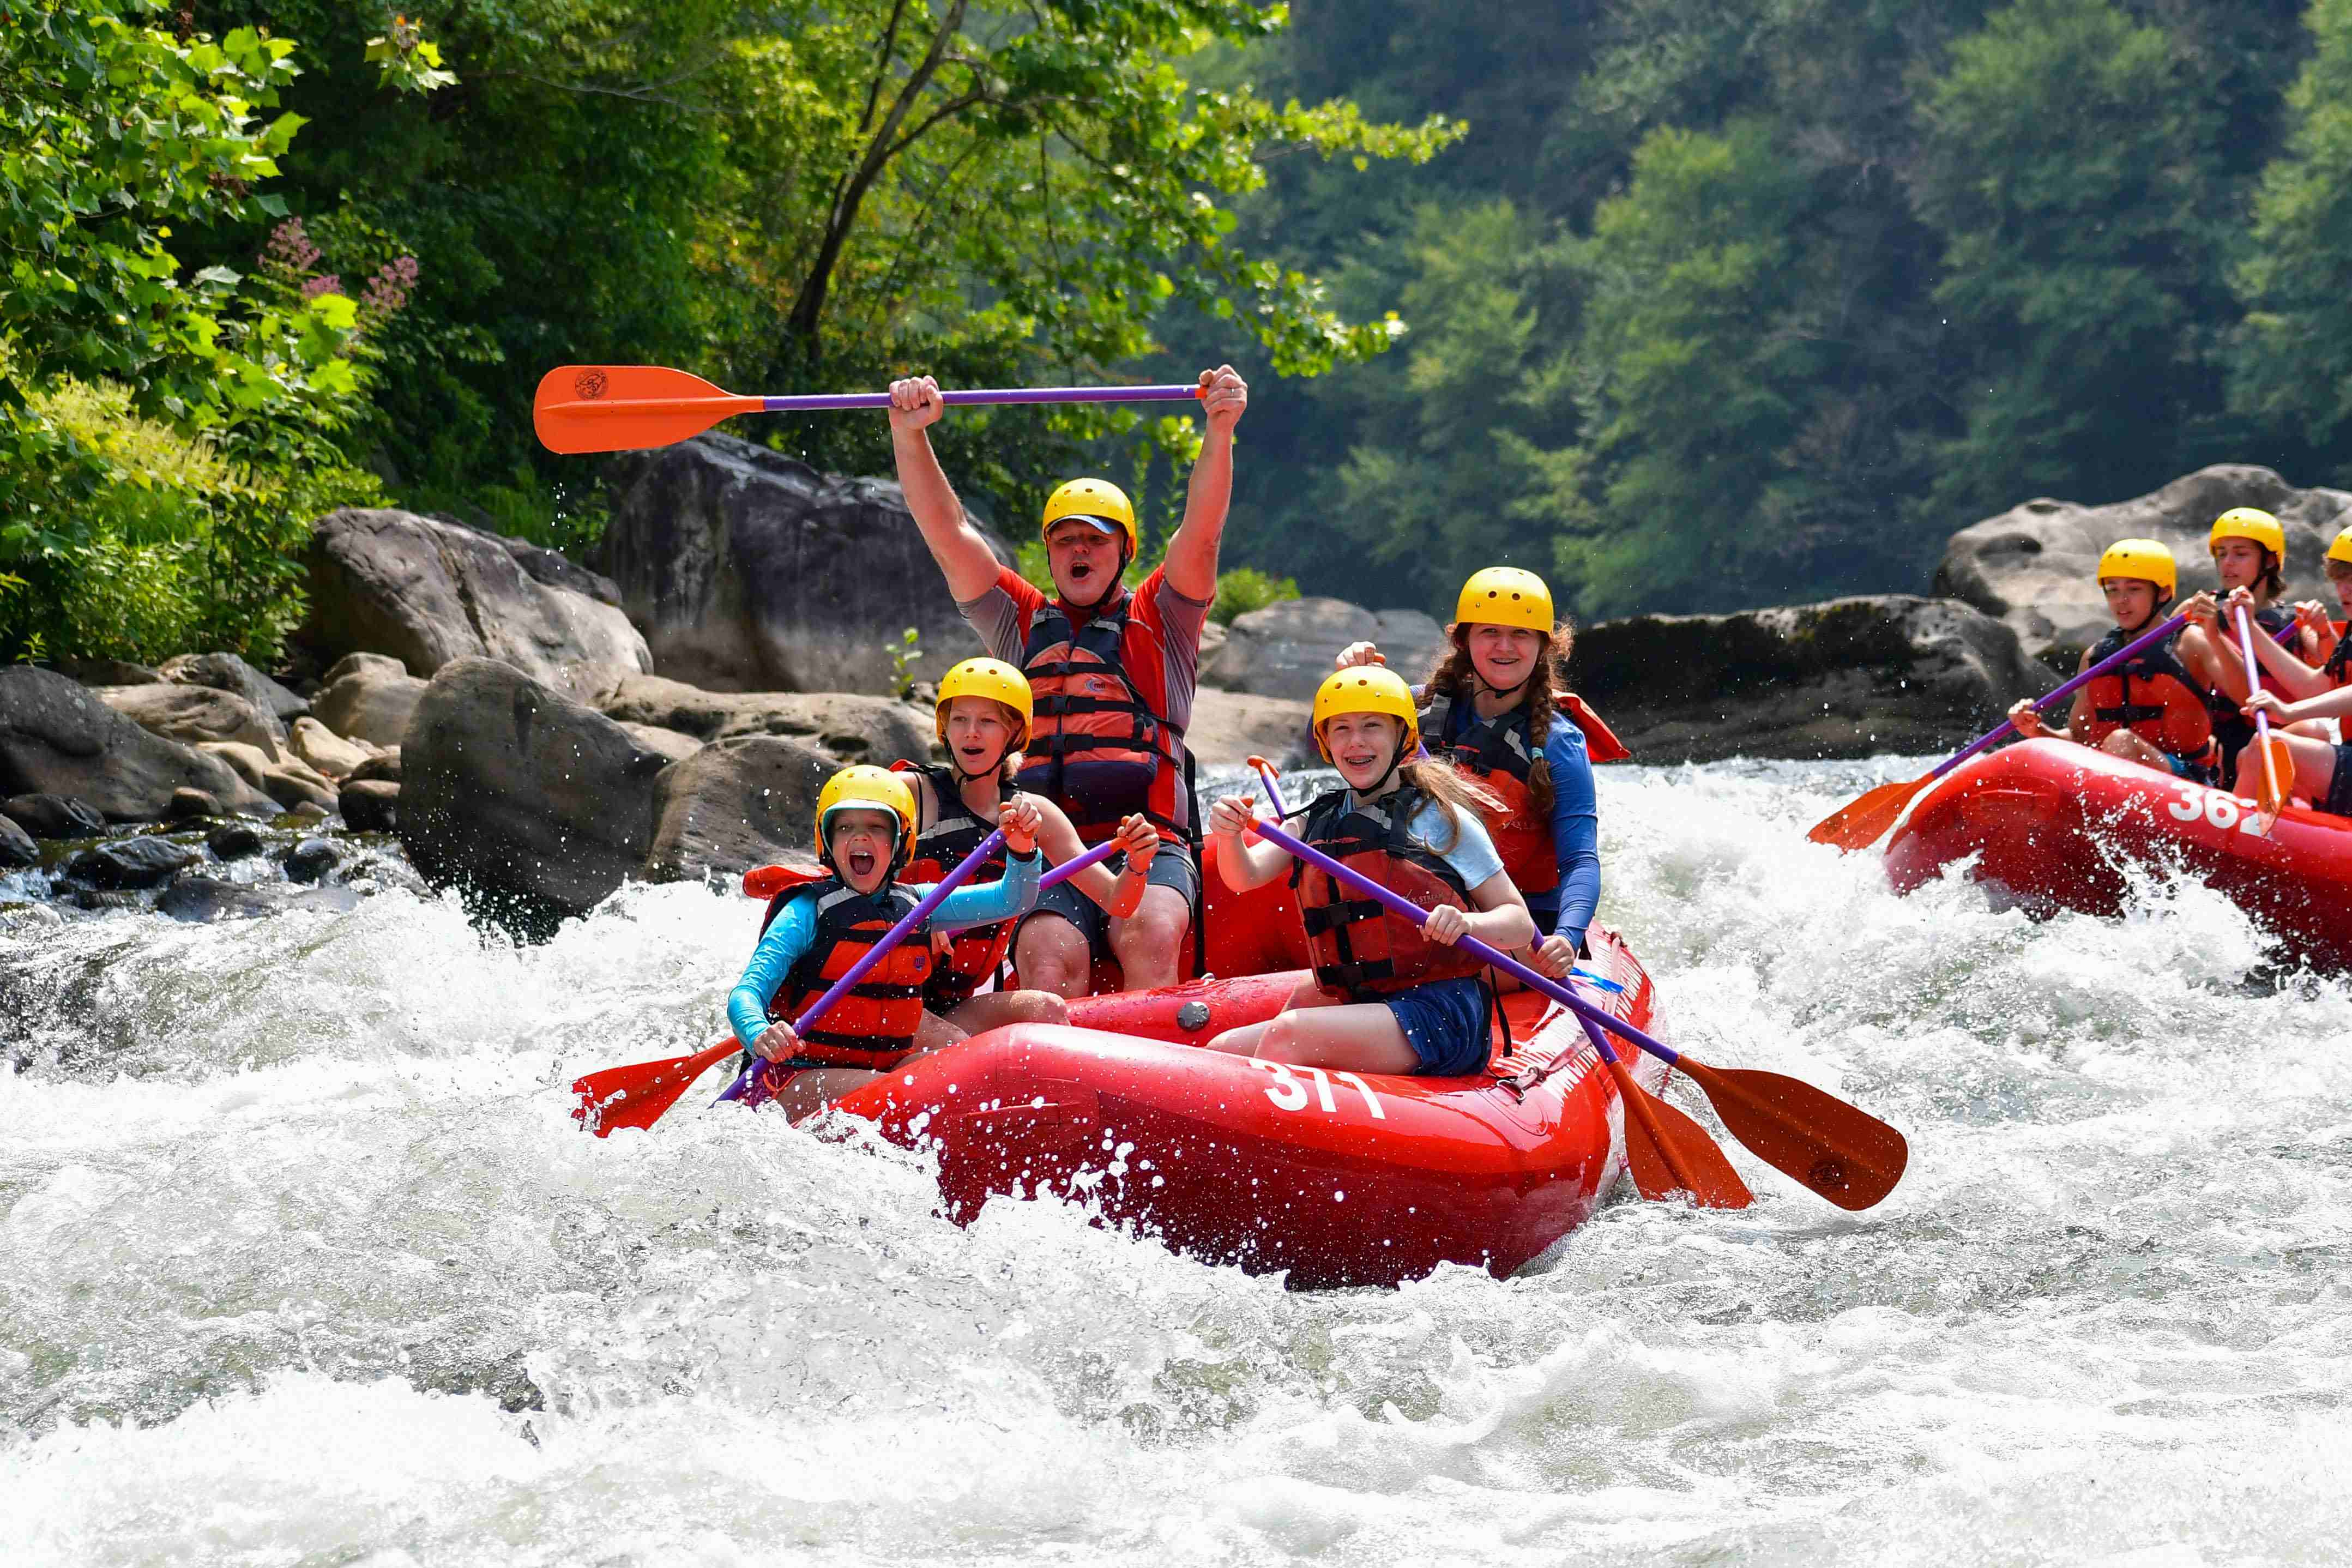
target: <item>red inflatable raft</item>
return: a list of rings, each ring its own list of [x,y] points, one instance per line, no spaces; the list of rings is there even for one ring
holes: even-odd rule
[[[1020,1026],[999,1029],[922,1058],[837,1102],[841,1110],[875,1120],[894,1141],[938,1150],[941,1190],[950,1214],[967,1223],[991,1196],[1054,1194],[1086,1201],[1107,1224],[1131,1227],[1188,1255],[1258,1272],[1283,1270],[1301,1288],[1399,1283],[1450,1261],[1507,1275],[1546,1250],[1590,1214],[1622,1168],[1622,1115],[1615,1087],[1577,1022],[1526,993],[1506,999],[1518,1043],[1475,1077],[1445,1079],[1326,1072],[1194,1048],[1212,1033],[1277,1011],[1300,975],[1289,973],[1091,999],[1073,1010],[1094,1027]],[[1622,1017],[1653,1028],[1651,983],[1621,939],[1595,926],[1591,968],[1624,987],[1610,1000]],[[1645,1060],[1636,1070],[1654,1090],[1664,1069]]]
[[[2033,906],[2112,915],[2122,909],[2132,867],[2194,875],[2237,901],[2315,966],[2352,967],[2352,821],[2300,806],[2287,807],[2267,837],[2252,833],[2252,800],[2193,784],[2083,745],[2046,738],[2016,744],[1966,763],[1917,795],[1891,832],[1885,861],[1895,889],[1907,893],[1969,856],[1979,857],[1971,875]]]

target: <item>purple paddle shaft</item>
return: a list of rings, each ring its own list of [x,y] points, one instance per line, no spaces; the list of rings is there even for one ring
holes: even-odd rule
[[[1127,386],[947,390],[939,395],[945,405],[1026,405],[1191,401],[1198,398],[1201,389],[1193,384]],[[887,393],[773,395],[762,397],[766,412],[839,411],[890,408],[892,400]]]
[[[2245,610],[2241,606],[2235,612],[2236,625],[2244,662],[2250,695],[2262,689],[2259,666]],[[2267,714],[2258,710],[2254,715],[2258,746],[2266,770],[2273,766],[2268,742],[2271,733]],[[2277,783],[2273,778],[2270,782],[2274,791]]]
[[[1671,1064],[1678,1063],[1679,1054],[1636,1027],[1584,1001],[1565,985],[1548,977],[1475,938],[1465,934],[1454,944],[1487,964],[1517,978],[1523,984],[1570,1008],[1589,1024],[1596,1024]],[[1295,837],[1276,823],[1258,822],[1253,831],[1299,859],[1343,881],[1357,891],[1373,899],[1401,917],[1420,923],[1429,912],[1392,890]]]
[[[2176,632],[2188,622],[2186,613],[2176,616],[2065,682],[2034,703],[2039,710],[2072,694],[2095,679]],[[1929,777],[1938,777],[2015,731],[2014,721],[2007,721],[1932,770]]]
[[[967,880],[1003,843],[1003,832],[993,830],[974,851],[951,871],[793,1024],[796,1033],[806,1030],[866,975],[912,929],[928,919],[956,888]],[[721,1101],[743,1099],[759,1068],[767,1064],[756,1056],[730,1088],[719,1097]],[[763,1094],[754,1106],[768,1098]]]

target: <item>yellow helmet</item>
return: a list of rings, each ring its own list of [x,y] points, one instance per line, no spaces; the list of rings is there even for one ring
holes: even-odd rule
[[[1454,619],[1457,625],[1483,623],[1530,629],[1549,637],[1555,628],[1553,600],[1545,583],[1532,572],[1512,567],[1489,567],[1472,574],[1460,592]]]
[[[2240,507],[2224,511],[2213,524],[2209,536],[2209,550],[2227,539],[2237,538],[2255,542],[2284,562],[2285,552],[2285,540],[2283,527],[2275,516],[2261,509]]]
[[[990,658],[975,658],[961,662],[949,670],[939,686],[935,710],[937,733],[942,743],[946,742],[950,703],[958,697],[982,697],[1014,710],[1020,720],[1008,750],[1018,750],[1025,744],[1034,718],[1034,702],[1031,686],[1023,672],[1007,663]]]
[[[904,866],[910,858],[916,831],[917,805],[911,789],[898,775],[885,768],[868,764],[852,764],[838,771],[822,786],[815,814],[815,851],[820,861],[831,865],[827,841],[828,824],[835,813],[850,809],[868,809],[892,814],[898,825],[893,854],[892,870]]]
[[[2168,600],[2177,595],[2177,563],[2168,548],[2158,542],[2137,538],[2119,540],[2107,547],[2099,559],[2096,576],[2102,583],[2112,577],[2145,581],[2156,584],[2163,599]]]
[[[2325,557],[2326,561],[2352,563],[2352,528],[2347,528],[2339,532],[2329,545]]]
[[[1401,676],[1381,666],[1363,666],[1340,669],[1325,678],[1316,692],[1311,711],[1311,723],[1319,751],[1327,763],[1334,759],[1323,735],[1327,721],[1342,714],[1381,713],[1397,716],[1404,725],[1398,758],[1407,757],[1419,742],[1418,712],[1412,689]]]
[[[1132,507],[1124,490],[1108,481],[1090,478],[1069,480],[1056,489],[1048,499],[1044,512],[1040,533],[1046,532],[1059,521],[1073,516],[1115,524],[1124,532],[1130,560],[1139,552],[1139,531]]]

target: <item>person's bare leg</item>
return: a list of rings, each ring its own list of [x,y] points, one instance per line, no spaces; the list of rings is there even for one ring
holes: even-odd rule
[[[2293,763],[2294,778],[2288,794],[2319,805],[2325,802],[2331,788],[2336,764],[2336,748],[2330,743],[2290,731],[2273,731],[2273,734],[2285,748]]]
[[[1389,1006],[1376,1003],[1344,1005],[1285,1012],[1265,1026],[1255,1054],[1264,1059],[1304,1066],[1389,1074],[1410,1074],[1419,1070],[1419,1058]]]
[[[2169,772],[2169,765],[2159,750],[2128,730],[2118,730],[2110,733],[2099,745],[2099,749],[2110,754],[2136,762],[2161,772]]]
[[[947,1016],[950,1021],[971,1036],[1011,1024],[1030,1023],[1063,1025],[1069,1022],[1068,1004],[1063,996],[1048,990],[1024,989],[1016,991],[988,993],[971,997]]]
[[[1075,924],[1049,911],[1032,915],[1024,921],[1015,938],[1015,963],[1025,987],[1050,992],[1067,1000],[1090,994],[1092,963],[1086,937]]]
[[[1109,921],[1109,942],[1123,969],[1123,989],[1131,992],[1172,985],[1178,983],[1180,955],[1190,931],[1191,908],[1181,891],[1168,887],[1148,886],[1135,915]]]

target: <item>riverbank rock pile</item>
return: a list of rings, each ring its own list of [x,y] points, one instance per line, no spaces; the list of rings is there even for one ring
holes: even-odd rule
[[[2352,492],[2322,488],[2297,489],[2271,468],[2247,465],[2215,465],[2184,476],[2153,492],[2115,504],[2090,506],[2041,497],[1954,533],[1935,575],[1933,592],[1958,599],[2010,626],[2029,655],[2073,669],[2083,650],[2114,626],[2095,579],[2097,559],[2108,544],[2126,537],[2153,538],[2171,550],[2179,564],[2180,595],[2218,586],[2208,550],[2209,530],[2219,514],[2235,506],[2257,507],[2278,515],[2287,537],[2287,576],[2297,597],[2310,589],[2329,541],[2352,521]]]

